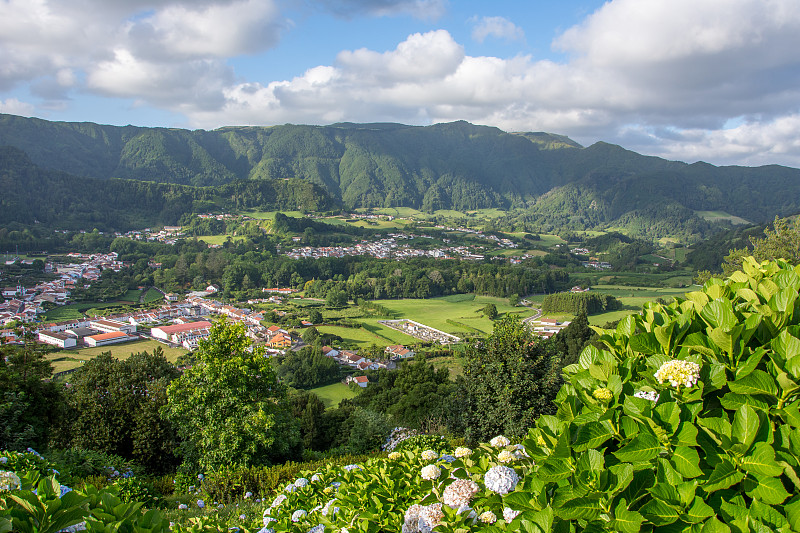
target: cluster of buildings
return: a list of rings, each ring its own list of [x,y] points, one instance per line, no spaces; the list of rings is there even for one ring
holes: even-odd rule
[[[549,338],[556,334],[569,325],[571,321],[558,321],[557,319],[549,318],[539,318],[528,323],[529,327],[535,335],[545,338]]]
[[[67,255],[72,259],[79,262],[68,264],[56,264],[49,262],[45,262],[45,271],[53,273],[58,277],[54,280],[26,287],[21,285],[6,287],[2,287],[1,292],[4,301],[0,301],[0,326],[13,322],[30,323],[36,321],[38,316],[46,311],[45,304],[63,305],[67,303],[67,299],[80,281],[90,282],[99,279],[103,270],[110,269],[118,271],[124,267],[123,263],[117,259],[117,254],[113,252],[108,254],[98,254],[88,255],[73,253]]]
[[[365,241],[351,246],[315,247],[294,248],[284,254],[292,259],[311,258],[357,256],[366,255],[380,259],[389,259],[402,260],[414,257],[430,257],[444,259],[454,259],[481,260],[485,257],[480,254],[474,254],[467,246],[443,247],[428,249],[413,248],[407,245],[398,245],[397,240],[398,236],[397,235],[376,241]]]
[[[183,238],[184,236],[181,226],[165,226],[163,229],[156,231],[146,228],[142,230],[135,230],[124,233],[116,233],[115,235],[129,238],[135,240],[154,242],[162,242],[168,244],[175,244],[179,238]]]
[[[462,340],[458,337],[412,320],[406,319],[400,319],[398,320],[379,320],[378,322],[386,326],[427,342],[435,342],[443,345],[457,343]]]
[[[37,332],[39,342],[62,348],[73,348],[79,345],[92,347],[103,346],[138,339],[139,337],[135,335],[137,329],[136,325],[119,320],[106,318],[97,320],[81,319],[49,324],[40,328]]]

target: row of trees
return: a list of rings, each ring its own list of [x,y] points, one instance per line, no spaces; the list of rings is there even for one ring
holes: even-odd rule
[[[622,308],[622,303],[614,297],[606,294],[594,293],[587,293],[583,292],[579,293],[564,292],[546,295],[541,306],[543,313],[567,313],[576,315],[581,314],[592,314],[615,310]]]

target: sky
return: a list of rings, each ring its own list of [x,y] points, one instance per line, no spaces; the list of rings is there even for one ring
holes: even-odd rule
[[[464,120],[509,131],[544,131],[566,135],[586,146],[598,141],[614,143],[640,153],[689,162],[752,166],[776,163],[800,168],[800,0],[787,0],[187,0],[0,0],[0,112],[50,120],[204,129],[235,125],[328,124],[339,122],[394,122],[417,125]]]

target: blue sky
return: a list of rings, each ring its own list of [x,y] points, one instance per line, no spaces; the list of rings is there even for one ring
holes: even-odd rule
[[[210,129],[226,125],[325,124],[341,121],[388,121],[423,125],[462,119],[511,131],[547,131],[567,135],[585,145],[604,140],[644,153],[691,162],[755,165],[774,163],[800,167],[800,4],[797,0],[516,0],[475,1],[417,0],[1,0],[0,5],[0,112],[57,120]]]

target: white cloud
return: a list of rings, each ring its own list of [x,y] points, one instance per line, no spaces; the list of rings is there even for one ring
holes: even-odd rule
[[[490,17],[474,18],[470,20],[474,25],[472,32],[472,39],[478,42],[483,43],[486,38],[490,36],[499,39],[509,41],[520,41],[524,40],[524,31],[509,20],[503,17],[498,16]]]
[[[446,12],[448,5],[448,0],[321,0],[320,4],[339,16],[353,17],[363,14],[375,16],[393,16],[407,14],[420,19],[436,20]]]
[[[15,98],[10,98],[5,100],[0,100],[0,113],[10,114],[24,116],[32,116],[36,108],[31,103],[23,102]]]
[[[193,126],[212,127],[231,124],[324,123],[339,121],[393,121],[422,124],[462,119],[512,130],[542,130],[571,135],[584,144],[600,139],[670,158],[731,162],[799,164],[800,147],[793,136],[800,126],[800,55],[796,52],[800,25],[800,1],[782,0],[611,0],[554,40],[553,46],[567,53],[568,59],[556,63],[523,55],[507,58],[470,56],[446,29],[411,34],[391,50],[357,49],[340,51],[334,62],[313,67],[291,79],[240,79],[227,62],[230,57],[260,52],[275,45],[288,24],[276,0],[70,0],[2,0],[0,12],[0,91],[28,82],[39,97],[52,101],[79,90],[128,99],[182,113]],[[431,19],[441,15],[447,7],[445,0],[327,0],[313,5],[346,16],[412,16]],[[525,39],[521,29],[503,17],[474,18],[473,39]],[[9,98],[3,105],[29,106]],[[734,117],[742,117],[735,127],[726,127]]]

